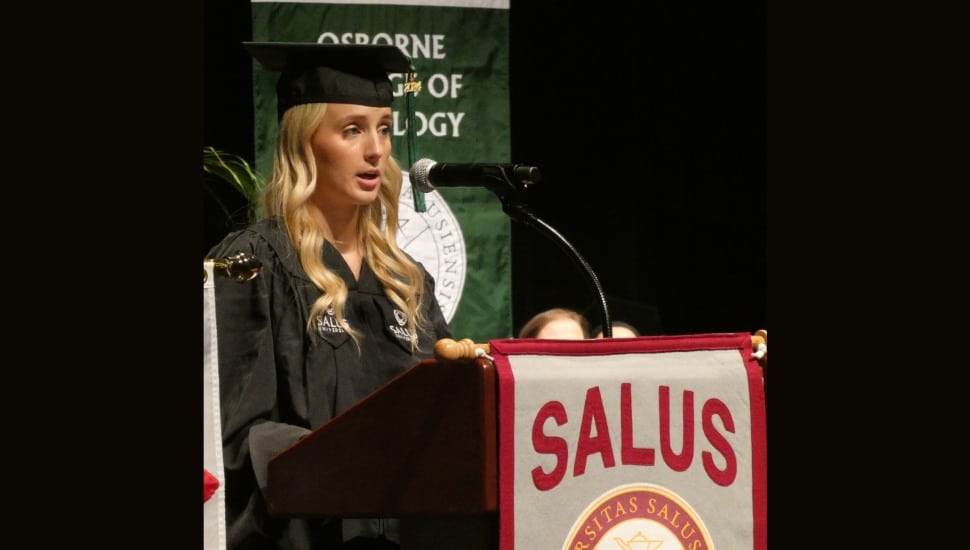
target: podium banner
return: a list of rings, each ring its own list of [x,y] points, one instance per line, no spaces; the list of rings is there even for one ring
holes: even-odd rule
[[[696,335],[587,340],[490,340],[499,382],[499,549],[504,550],[651,550],[766,549],[766,445],[763,376],[752,350],[750,333]]]

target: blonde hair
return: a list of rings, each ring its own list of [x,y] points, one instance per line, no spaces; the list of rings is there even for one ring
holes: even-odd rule
[[[331,308],[338,323],[354,340],[359,349],[359,333],[347,324],[343,311],[349,292],[344,280],[324,264],[322,254],[325,237],[311,217],[308,206],[316,184],[317,170],[311,143],[312,136],[323,119],[327,103],[309,103],[295,106],[287,110],[280,121],[273,172],[265,189],[264,206],[266,216],[280,219],[296,251],[303,269],[312,281],[323,293],[312,305],[309,316],[307,330],[311,329],[316,318],[323,315]],[[403,181],[402,171],[395,159],[389,156],[383,173],[378,200],[361,208],[357,229],[363,257],[383,287],[389,300],[407,314],[407,328],[412,337],[412,351],[418,347],[419,330],[429,323],[421,313],[425,297],[421,269],[397,246],[398,203]]]

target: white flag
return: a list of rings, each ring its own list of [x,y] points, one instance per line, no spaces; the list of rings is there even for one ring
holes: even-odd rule
[[[204,525],[204,550],[226,550],[226,524],[224,498],[224,484],[219,387],[218,350],[217,341],[215,303],[215,280],[212,262],[203,262],[205,275],[203,284],[204,300],[204,393],[203,397],[204,419],[204,468],[203,473],[204,487],[203,491]]]

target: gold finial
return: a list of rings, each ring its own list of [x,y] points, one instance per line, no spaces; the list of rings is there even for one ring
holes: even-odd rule
[[[254,257],[249,255],[239,250],[238,252],[221,260],[206,259],[205,262],[211,262],[215,272],[220,274],[228,278],[243,282],[251,280],[258,276],[261,266],[261,262]],[[205,282],[205,275],[202,281]]]

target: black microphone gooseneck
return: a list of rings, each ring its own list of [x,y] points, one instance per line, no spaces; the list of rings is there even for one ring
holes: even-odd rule
[[[548,224],[529,212],[525,202],[510,199],[508,195],[498,197],[502,200],[503,210],[512,219],[535,229],[556,243],[580,269],[586,277],[599,301],[600,314],[604,338],[612,338],[612,324],[604,291],[598,278],[592,268],[574,246],[560,233]]]
[[[512,220],[528,225],[550,239],[563,249],[584,274],[600,302],[600,311],[604,337],[612,338],[612,325],[604,292],[596,274],[575,247],[559,232],[530,212],[527,206],[526,193],[531,185],[541,181],[541,174],[537,167],[518,164],[498,164],[476,163],[467,164],[441,163],[425,158],[415,162],[409,171],[410,183],[423,192],[433,192],[438,187],[483,187],[494,193],[500,199],[504,211]]]

